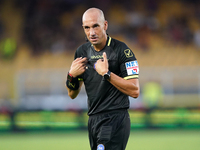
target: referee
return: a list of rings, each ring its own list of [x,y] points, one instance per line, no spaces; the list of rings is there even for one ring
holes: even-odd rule
[[[72,63],[69,71],[67,77],[66,85],[69,97],[73,99],[79,94],[82,84],[84,83],[88,99],[88,116],[89,114],[88,127],[89,137],[91,150],[125,150],[128,140],[130,132],[130,118],[127,110],[129,107],[129,96],[136,98],[139,96],[140,89],[139,88],[139,70],[138,63],[133,53],[126,44],[110,37],[106,32],[109,23],[105,20],[103,12],[97,8],[90,8],[83,13],[82,20],[82,25],[86,36],[89,42],[82,45],[76,50],[74,60]]]

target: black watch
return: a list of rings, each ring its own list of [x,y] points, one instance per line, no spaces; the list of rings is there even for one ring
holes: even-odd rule
[[[110,78],[110,76],[111,72],[109,70],[108,72],[103,75],[105,76],[103,76],[105,80],[111,79]]]

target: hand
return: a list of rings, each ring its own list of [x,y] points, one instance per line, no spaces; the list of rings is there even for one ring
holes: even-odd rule
[[[78,57],[80,58],[77,58],[73,61],[71,66],[70,69],[69,73],[74,77],[76,77],[84,73],[86,69],[87,59],[86,57],[82,58],[83,57]]]
[[[99,75],[103,76],[104,74],[108,72],[108,68],[109,66],[106,53],[104,51],[103,54],[103,59],[96,60],[98,61],[95,63],[95,68]]]

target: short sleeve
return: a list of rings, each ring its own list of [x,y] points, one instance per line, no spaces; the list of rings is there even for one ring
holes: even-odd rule
[[[136,58],[134,54],[131,49],[126,46],[127,45],[123,43],[121,47],[120,45],[119,54],[119,55],[118,59],[119,57],[120,68],[121,74],[124,79],[129,80],[127,79],[139,78],[139,66]]]

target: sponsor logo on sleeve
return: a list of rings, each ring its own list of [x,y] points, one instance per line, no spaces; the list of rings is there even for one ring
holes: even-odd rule
[[[139,74],[139,68],[137,60],[133,61],[127,62],[125,64],[127,72],[128,75],[132,75]]]

